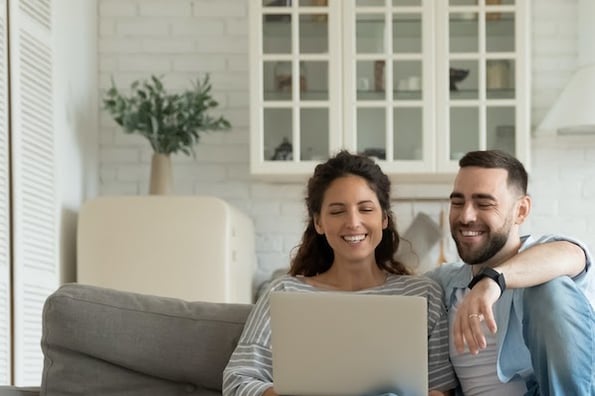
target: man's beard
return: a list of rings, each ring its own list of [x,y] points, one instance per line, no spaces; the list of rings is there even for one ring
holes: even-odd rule
[[[496,232],[492,233],[485,246],[484,246],[477,251],[472,251],[469,249],[465,249],[463,245],[456,239],[454,233],[451,234],[455,242],[457,249],[459,255],[464,262],[472,265],[485,263],[497,254],[505,245],[508,239],[508,227],[505,227]]]

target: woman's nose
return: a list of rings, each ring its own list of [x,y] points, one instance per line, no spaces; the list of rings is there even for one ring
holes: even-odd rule
[[[347,212],[347,216],[346,223],[347,221],[347,226],[351,227],[355,227],[360,224],[360,216],[359,212],[355,210],[352,210]]]

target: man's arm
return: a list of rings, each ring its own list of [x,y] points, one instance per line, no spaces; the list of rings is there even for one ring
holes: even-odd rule
[[[493,268],[503,274],[508,288],[523,288],[539,285],[560,276],[576,276],[586,269],[586,258],[585,253],[581,247],[569,241],[554,241],[534,245],[511,257]],[[484,278],[476,284],[459,305],[453,329],[454,344],[458,352],[462,353],[466,344],[473,355],[486,347],[486,340],[481,328],[481,321],[485,319],[488,329],[494,334],[497,330],[492,308],[500,296],[501,292],[497,283],[488,278]]]
[[[504,275],[508,288],[522,288],[534,286],[544,283],[557,277],[566,275],[570,277],[573,277],[579,274],[585,269],[586,263],[585,253],[581,247],[569,241],[554,241],[545,243],[534,245],[515,255],[504,262],[493,268]]]

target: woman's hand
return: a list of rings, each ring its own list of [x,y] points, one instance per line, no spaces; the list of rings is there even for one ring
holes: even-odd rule
[[[428,394],[428,396],[452,396],[453,394],[451,390],[443,392],[438,390],[430,390]]]
[[[266,389],[264,393],[263,392],[263,396],[279,396],[275,391],[273,387],[271,386],[270,388]]]

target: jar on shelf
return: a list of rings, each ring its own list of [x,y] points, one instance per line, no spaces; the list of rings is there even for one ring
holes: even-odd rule
[[[487,12],[486,15],[486,20],[491,21],[500,20],[501,16],[501,12]],[[486,0],[486,5],[500,5],[502,1],[503,0]]]
[[[276,63],[274,70],[275,82],[275,89],[280,92],[286,92],[291,91],[292,85],[292,63],[289,61],[280,61]],[[300,77],[300,91],[307,91],[306,68],[305,63],[301,60],[299,63]]]
[[[311,17],[313,22],[317,22],[321,23],[323,22],[327,22],[328,19],[327,14],[323,13],[319,14],[315,14]],[[329,5],[328,4],[327,0],[311,0],[311,6],[325,7]]]
[[[506,89],[510,88],[510,64],[508,60],[491,60],[487,62],[487,66],[486,85],[487,89]]]

